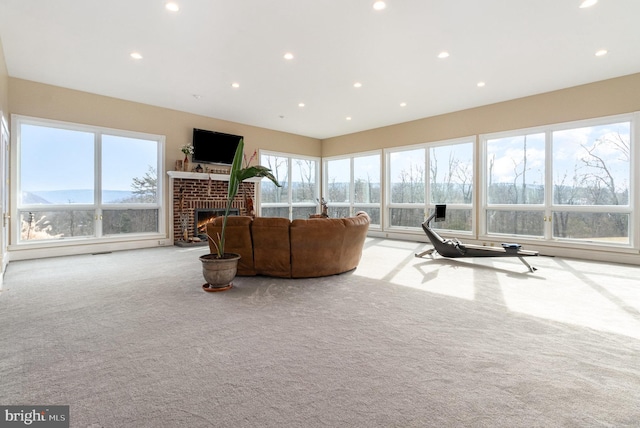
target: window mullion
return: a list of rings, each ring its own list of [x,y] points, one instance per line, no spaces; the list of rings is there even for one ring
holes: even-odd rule
[[[350,157],[350,173],[349,206],[349,214],[351,217],[354,213],[355,195],[355,187],[356,189],[355,182],[354,161],[355,157]]]
[[[94,135],[94,154],[94,193],[95,227],[95,236],[99,238],[103,236],[102,231],[102,133],[97,131]]]
[[[546,143],[545,141],[545,194],[544,198],[545,204],[544,217],[545,219],[544,238],[548,240],[552,239],[553,231],[553,222],[552,220],[554,184],[553,179],[553,151],[554,147],[552,130],[547,130],[545,134]]]

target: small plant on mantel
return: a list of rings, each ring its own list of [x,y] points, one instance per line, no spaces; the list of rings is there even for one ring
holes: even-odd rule
[[[244,158],[244,142],[241,138],[236,150],[230,172],[228,187],[227,202],[221,232],[216,236],[217,240],[213,238],[207,233],[207,237],[216,249],[217,258],[221,259],[224,258],[225,241],[225,237],[227,221],[234,199],[238,192],[240,183],[245,180],[256,177],[267,178],[273,182],[278,187],[282,187],[272,173],[271,169],[260,165],[250,166],[248,164],[243,167],[242,162]],[[254,154],[248,163],[254,158]]]

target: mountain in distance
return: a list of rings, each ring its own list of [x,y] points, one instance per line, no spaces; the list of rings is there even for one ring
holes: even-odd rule
[[[75,189],[71,190],[62,190],[44,191],[22,192],[22,204],[29,205],[49,205],[54,204],[58,205],[71,204],[93,204],[94,200],[94,191],[91,189]],[[120,190],[104,190],[102,203],[117,203],[125,201],[134,195],[132,191]]]

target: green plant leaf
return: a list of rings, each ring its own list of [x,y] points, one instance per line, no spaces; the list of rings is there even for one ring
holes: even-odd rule
[[[227,200],[227,204],[220,235],[218,233],[218,244],[212,238],[207,235],[214,245],[217,251],[217,257],[221,259],[224,255],[225,245],[225,236],[227,221],[234,199],[238,192],[240,183],[245,180],[256,177],[268,178],[278,187],[282,187],[272,173],[271,169],[260,165],[242,168],[242,163],[244,152],[244,140],[240,139],[238,146],[236,150],[230,171]]]
[[[244,150],[244,143],[243,138],[241,138],[237,147],[230,172],[228,192],[228,207],[230,210],[230,205],[237,193],[239,186],[239,182],[243,180],[238,176],[241,169],[242,162]]]
[[[273,182],[277,187],[282,187],[272,173],[271,169],[260,165],[256,165],[241,169],[238,173],[238,178],[240,182],[252,178],[259,177],[263,178],[267,178]]]

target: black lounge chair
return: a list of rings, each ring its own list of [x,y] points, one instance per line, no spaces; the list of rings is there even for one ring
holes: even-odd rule
[[[471,257],[518,257],[523,264],[528,268],[530,272],[535,272],[536,268],[531,266],[523,257],[530,256],[539,256],[537,251],[522,250],[520,244],[514,243],[503,243],[501,248],[475,245],[464,244],[457,239],[444,239],[433,230],[430,226],[431,220],[442,221],[446,218],[446,205],[436,205],[436,211],[422,224],[422,228],[434,247],[414,255],[417,257],[422,257],[426,255],[432,255],[436,252],[442,256],[448,258]]]

